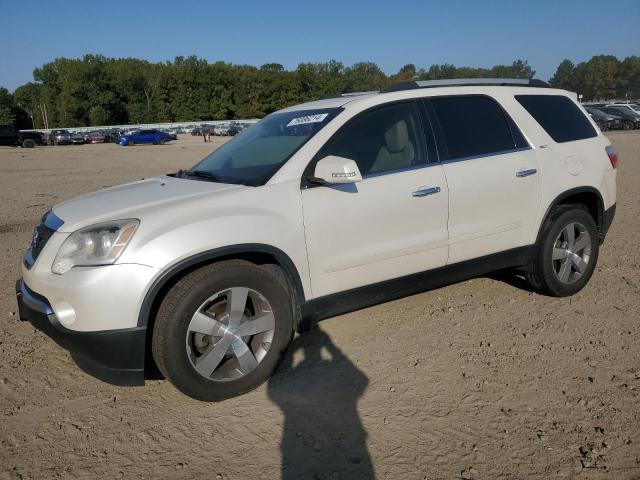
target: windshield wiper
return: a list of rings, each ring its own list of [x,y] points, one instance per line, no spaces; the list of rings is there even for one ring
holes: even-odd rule
[[[212,173],[206,171],[196,170],[186,170],[182,172],[182,177],[186,176],[193,176],[215,182],[219,182],[219,177]]]

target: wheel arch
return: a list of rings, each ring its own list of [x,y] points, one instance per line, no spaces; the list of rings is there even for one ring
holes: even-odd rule
[[[298,271],[290,257],[280,249],[269,245],[261,244],[238,244],[240,245],[227,246],[198,253],[182,260],[171,266],[161,273],[156,279],[146,293],[138,317],[138,327],[147,326],[154,315],[154,304],[158,304],[162,299],[167,291],[183,276],[196,269],[209,264],[226,260],[245,260],[259,265],[274,264],[281,268],[291,292],[297,307],[303,304],[305,300],[303,285]]]
[[[597,227],[599,237],[602,238],[603,234],[604,214],[604,201],[601,194],[596,188],[587,186],[573,188],[563,192],[554,199],[548,207],[539,226],[535,244],[539,244],[547,220],[551,212],[559,205],[576,204],[581,204],[585,206],[594,219]]]
[[[290,257],[280,249],[267,244],[240,244],[204,251],[184,259],[171,266],[161,273],[156,279],[146,293],[139,312],[137,326],[146,328],[145,357],[145,375],[155,375],[157,368],[151,352],[151,344],[156,314],[162,301],[166,294],[176,282],[189,273],[203,266],[226,260],[245,260],[260,265],[274,265],[279,266],[284,275],[292,295],[294,313],[295,327],[298,332],[304,330],[306,324],[301,313],[305,302],[304,290],[299,272]]]

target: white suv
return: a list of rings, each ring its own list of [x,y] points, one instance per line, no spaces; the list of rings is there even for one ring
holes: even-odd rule
[[[594,270],[600,246],[615,214],[617,153],[571,94],[534,80],[479,79],[403,83],[375,93],[351,94],[294,106],[269,115],[246,132],[216,150],[190,170],[99,191],[54,206],[35,229],[17,288],[21,319],[29,319],[69,348],[79,365],[99,377],[118,384],[140,384],[155,366],[184,393],[200,400],[219,400],[249,391],[264,382],[274,371],[295,331],[303,331],[310,322],[499,269],[518,268],[536,290],[555,296],[573,295],[585,286]]]

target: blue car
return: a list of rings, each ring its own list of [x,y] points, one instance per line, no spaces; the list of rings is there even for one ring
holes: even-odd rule
[[[142,130],[118,137],[118,143],[123,146],[127,145],[144,144],[163,144],[166,142],[171,140],[171,136],[165,132],[154,129],[149,130]]]

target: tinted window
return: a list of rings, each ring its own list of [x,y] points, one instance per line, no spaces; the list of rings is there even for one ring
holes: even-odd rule
[[[558,95],[515,95],[517,100],[535,119],[551,137],[554,141],[561,143],[595,137],[597,133],[587,118],[576,104],[566,96]]]
[[[502,109],[493,99],[482,96],[467,96],[465,97],[451,97],[431,98],[430,103],[434,114],[438,122],[444,145],[443,159],[454,159],[492,154],[527,146],[515,123],[506,117]],[[512,135],[512,129],[518,138],[517,143]]]
[[[347,124],[332,137],[322,150],[318,158],[322,158],[329,155],[334,155],[355,160],[362,175],[375,174],[408,168],[427,164],[427,158],[422,137],[419,113],[417,105],[412,102],[406,102],[379,108],[366,112]]]

